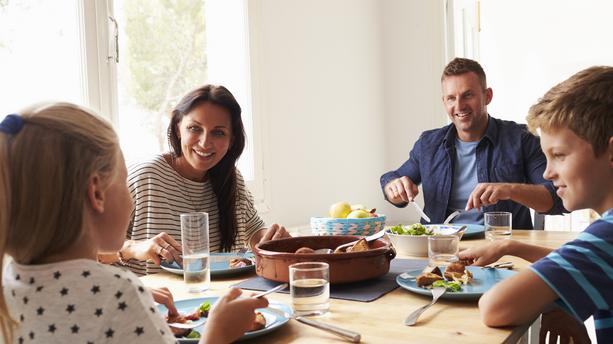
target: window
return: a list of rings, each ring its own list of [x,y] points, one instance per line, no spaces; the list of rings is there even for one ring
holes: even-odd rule
[[[0,74],[1,78],[0,91],[3,100],[0,104],[0,120],[10,113],[15,113],[28,104],[45,100],[62,100],[83,104],[85,99],[84,85],[85,75],[81,67],[84,53],[80,38],[80,29],[78,5],[77,1],[60,1],[28,0],[14,1],[0,0]]]
[[[119,134],[122,148],[128,163],[167,150],[166,130],[172,108],[184,94],[196,87],[208,83],[223,84],[234,94],[243,110],[243,119],[247,136],[247,145],[238,166],[255,196],[262,195],[263,185],[261,174],[256,171],[250,92],[247,8],[247,0],[194,0],[174,1],[152,0],[99,1],[79,0],[48,1],[44,0],[0,0],[0,74],[2,78],[0,89],[4,98],[12,101],[0,104],[0,119],[30,103],[43,100],[64,100],[88,106],[109,117]]]

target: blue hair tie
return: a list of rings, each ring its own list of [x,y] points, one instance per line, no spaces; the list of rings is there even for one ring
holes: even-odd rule
[[[0,124],[0,131],[9,134],[13,134],[13,135],[19,132],[22,128],[24,124],[22,117],[17,114],[10,114],[5,117],[5,118]]]

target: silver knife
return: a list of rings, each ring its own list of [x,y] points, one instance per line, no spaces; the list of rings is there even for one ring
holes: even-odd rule
[[[422,218],[426,220],[426,222],[430,223],[431,222],[430,218],[426,215],[422,209],[416,202],[413,201],[409,202],[413,205],[420,215],[421,217]]]

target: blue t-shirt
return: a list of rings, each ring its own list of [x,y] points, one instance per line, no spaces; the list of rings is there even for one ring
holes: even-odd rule
[[[598,343],[613,343],[613,208],[604,214],[603,218],[593,223],[573,241],[566,244],[533,264],[530,268],[552,288],[559,297],[558,303],[581,322],[593,315],[594,319]]]
[[[449,213],[453,212],[457,210],[463,211],[451,221],[455,223],[468,223],[483,224],[483,213],[476,209],[472,209],[468,212],[464,212],[468,198],[478,183],[477,170],[477,163],[476,152],[479,141],[471,142],[466,142],[462,141],[458,138],[456,138],[455,148],[456,152],[455,166],[449,204]]]
[[[520,183],[542,185],[549,191],[553,201],[553,207],[545,213],[553,215],[566,212],[552,182],[542,178],[546,165],[546,159],[540,147],[539,138],[530,133],[525,125],[493,118],[489,116],[487,129],[476,148],[477,179],[481,183]],[[449,204],[455,171],[455,142],[457,132],[453,123],[444,127],[424,132],[416,142],[409,155],[409,159],[396,170],[390,171],[381,176],[380,183],[383,194],[387,199],[384,188],[391,181],[406,175],[416,184],[421,184],[424,201],[424,211],[430,218],[433,223],[442,223],[451,212]],[[501,200],[495,204],[482,207],[482,212],[505,211],[512,213],[514,228],[533,229],[530,209],[511,200]],[[404,208],[407,203],[395,205]],[[427,223],[422,219],[422,223]]]

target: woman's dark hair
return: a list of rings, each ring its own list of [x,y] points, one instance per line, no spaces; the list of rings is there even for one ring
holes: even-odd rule
[[[217,199],[219,214],[219,225],[221,236],[221,247],[223,251],[230,251],[236,239],[238,226],[236,216],[237,200],[237,170],[235,164],[242,153],[245,145],[245,135],[240,106],[229,90],[222,86],[214,85],[205,85],[190,92],[182,98],[172,111],[172,117],[167,130],[168,142],[176,158],[182,156],[181,141],[177,132],[178,125],[185,116],[198,106],[207,102],[224,108],[230,112],[232,138],[230,146],[226,154],[219,163],[209,170],[207,174]]]

